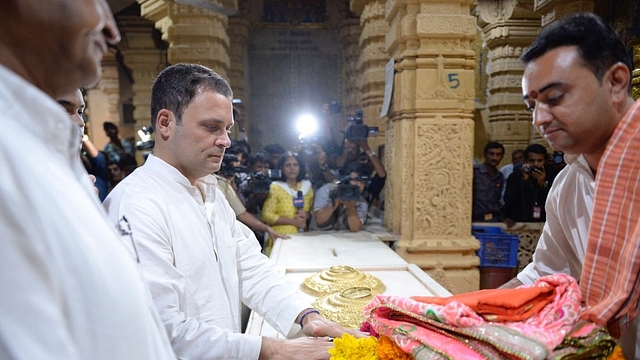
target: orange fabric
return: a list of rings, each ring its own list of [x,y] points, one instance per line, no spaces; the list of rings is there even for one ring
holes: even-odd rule
[[[611,334],[617,337],[637,315],[640,292],[640,113],[640,102],[636,101],[618,125],[606,148],[597,170],[593,214],[591,222],[585,259],[580,283],[583,300],[589,308],[583,313],[583,318],[601,325],[608,325]]]
[[[410,297],[419,302],[441,305],[445,305],[454,301],[460,302],[469,307],[488,321],[498,322],[515,321],[523,321],[538,313],[546,305],[553,301],[555,294],[555,288],[548,286],[533,287],[512,289],[489,289],[460,294],[448,297]]]

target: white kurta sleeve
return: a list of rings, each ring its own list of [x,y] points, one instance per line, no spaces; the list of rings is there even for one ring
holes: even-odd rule
[[[311,307],[310,303],[304,298],[295,285],[288,281],[280,270],[278,270],[270,259],[261,253],[260,245],[252,231],[242,223],[236,221],[233,229],[234,237],[241,238],[238,242],[238,265],[243,301],[247,306],[256,311],[271,325],[282,334],[287,335],[292,329],[295,320],[302,310]]]

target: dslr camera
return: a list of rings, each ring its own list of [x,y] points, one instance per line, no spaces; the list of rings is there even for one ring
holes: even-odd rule
[[[347,120],[350,124],[345,131],[345,138],[349,140],[360,140],[367,139],[370,134],[378,134],[378,127],[369,127],[363,123],[363,113],[360,109],[355,111],[354,115],[347,118]]]
[[[337,182],[337,186],[333,190],[331,194],[331,198],[346,201],[353,200],[357,201],[361,199],[361,194],[359,185],[353,185],[350,183],[352,180],[356,180],[364,182],[368,184],[369,180],[369,176],[362,175],[357,178],[351,178],[350,176],[346,176]]]
[[[269,169],[267,173],[262,172],[250,173],[248,177],[248,180],[251,185],[252,192],[259,195],[262,194],[268,194],[270,190],[271,183],[275,180],[279,180],[282,175],[280,169]]]
[[[528,163],[524,163],[521,168],[521,171],[524,173],[529,174],[533,172],[535,170],[541,170],[541,168],[534,166]]]

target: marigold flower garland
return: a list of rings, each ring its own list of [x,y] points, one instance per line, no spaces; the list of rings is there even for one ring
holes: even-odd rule
[[[607,358],[607,360],[625,360],[622,350],[619,346],[616,345],[613,351]]]
[[[412,360],[413,358],[410,354],[406,354],[397,346],[393,340],[385,336],[378,338],[372,336],[357,339],[353,336],[349,334],[343,334],[342,337],[334,339],[334,348],[328,350],[331,356],[330,360]]]

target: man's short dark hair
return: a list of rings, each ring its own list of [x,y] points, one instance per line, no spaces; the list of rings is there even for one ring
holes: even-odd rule
[[[570,15],[549,25],[543,29],[532,45],[523,53],[520,60],[527,64],[537,59],[552,50],[564,46],[576,46],[578,53],[586,67],[590,69],[597,79],[601,81],[606,71],[616,63],[621,62],[626,65],[631,73],[633,69],[632,63],[623,43],[612,27],[604,23],[600,17],[591,13],[581,13]]]
[[[286,149],[282,146],[279,144],[273,144],[265,146],[263,150],[267,152],[267,153],[271,155],[274,154],[284,154],[286,151]]]
[[[196,96],[205,91],[212,91],[228,98],[232,98],[232,91],[227,81],[214,71],[201,65],[193,64],[180,63],[165,68],[157,77],[152,87],[151,102],[151,124],[155,130],[157,113],[161,110],[166,109],[172,112],[175,115],[178,126],[182,123],[182,116],[185,109],[189,106]]]
[[[545,160],[545,162],[548,156],[548,152],[547,149],[543,146],[539,144],[531,144],[525,149],[524,153],[525,159],[527,159],[529,154],[532,153],[543,155]]]
[[[352,173],[354,172],[358,174],[358,176],[369,176],[370,174],[369,168],[364,164],[358,161],[354,161],[346,165],[343,171],[339,171],[341,172],[343,176],[348,176]]]
[[[249,155],[248,160],[249,165],[254,165],[258,163],[264,163],[268,164],[269,162],[268,156],[269,156],[267,152],[262,151],[258,151]]]
[[[486,155],[490,149],[502,149],[503,155],[505,151],[505,150],[504,146],[500,143],[496,142],[490,142],[486,144],[484,148],[484,155]]]

